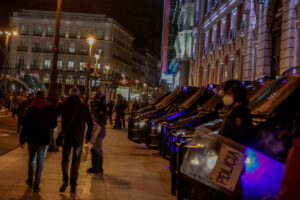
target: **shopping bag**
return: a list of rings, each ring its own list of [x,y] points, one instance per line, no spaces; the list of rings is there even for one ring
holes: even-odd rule
[[[101,125],[94,121],[93,122],[93,130],[92,135],[90,141],[91,144],[95,144],[96,140],[98,136],[101,132],[103,128]]]

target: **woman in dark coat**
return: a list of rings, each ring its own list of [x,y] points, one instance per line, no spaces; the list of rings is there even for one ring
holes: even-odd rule
[[[105,127],[106,121],[106,115],[107,113],[105,101],[105,96],[100,93],[99,93],[95,95],[95,96],[91,106],[92,110],[92,114],[95,122],[101,126],[102,128],[96,139],[92,149],[91,148],[92,162],[92,167],[87,170],[88,173],[103,173],[103,149],[102,151],[103,145],[103,140],[106,135],[106,125]]]

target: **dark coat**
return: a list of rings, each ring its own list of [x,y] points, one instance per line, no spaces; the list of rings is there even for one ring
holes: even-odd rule
[[[95,116],[95,119],[98,124],[105,125],[106,121],[106,115],[107,113],[106,104],[101,102],[93,101],[92,111],[94,116]]]
[[[252,121],[250,111],[246,106],[240,105],[239,105],[228,112],[226,116],[222,125],[219,130],[219,134],[220,134],[233,140],[246,146],[249,141],[250,141],[251,135]]]
[[[23,120],[22,129],[20,135],[20,143],[24,143],[25,142],[33,144],[47,145],[50,144],[50,140],[52,136],[52,129],[56,127],[57,123],[55,112],[52,106],[48,105],[47,104],[44,108],[40,108],[36,106],[32,105],[26,109]]]
[[[79,97],[80,96],[72,95],[64,102],[59,105],[56,110],[56,115],[58,116],[62,115],[62,131],[65,135],[65,144],[71,144],[82,145],[84,140],[85,125],[87,122],[88,128],[86,136],[86,140],[90,140],[93,129],[93,122],[89,110],[88,106],[82,103]],[[65,132],[74,114],[76,114],[76,116],[73,121],[68,132]]]

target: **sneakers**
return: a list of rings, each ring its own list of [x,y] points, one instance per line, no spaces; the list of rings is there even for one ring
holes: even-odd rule
[[[33,190],[34,193],[39,193],[40,191],[39,185],[34,185]]]
[[[68,185],[67,183],[63,183],[59,190],[61,192],[65,192]]]
[[[29,186],[27,187],[32,187],[33,185],[33,184],[32,180],[27,179],[25,183]]]

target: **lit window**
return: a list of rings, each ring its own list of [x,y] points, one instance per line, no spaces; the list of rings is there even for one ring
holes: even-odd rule
[[[70,35],[69,33],[70,37],[72,37],[73,38],[77,36],[77,31],[75,27],[72,27],[70,30]]]
[[[42,33],[42,27],[40,26],[36,26],[35,29],[34,33],[36,34],[34,35],[41,35]]]
[[[52,26],[48,26],[50,27],[47,27],[47,35],[52,36],[54,32],[54,30]]]
[[[50,69],[51,64],[51,60],[50,59],[46,59],[44,62],[44,69]]]
[[[78,85],[80,86],[84,86],[85,84],[85,76],[80,76],[78,80]]]
[[[69,61],[68,64],[68,70],[72,71],[73,69],[74,71],[74,62],[73,61]]]
[[[69,50],[70,53],[75,53],[75,43],[70,43]]]
[[[49,83],[49,78],[50,80],[49,76],[50,78],[49,74],[47,74],[43,76],[43,82],[47,84]]]
[[[57,68],[61,70],[62,68],[62,60],[58,60],[57,63]]]
[[[80,62],[79,70],[82,71],[84,71],[84,68],[85,62]]]
[[[20,32],[22,34],[27,34],[28,32],[28,26],[26,25],[21,25]]]
[[[66,84],[69,85],[74,85],[74,79],[72,75],[68,75],[70,76],[67,76],[66,80]]]
[[[49,50],[52,50],[53,44],[52,42],[48,41],[46,44],[46,48]]]

